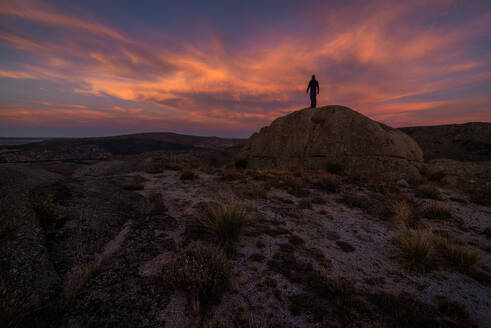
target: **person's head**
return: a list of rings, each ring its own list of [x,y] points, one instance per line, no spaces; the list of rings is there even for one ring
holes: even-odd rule
[[[312,80],[315,80],[315,75],[312,75]]]

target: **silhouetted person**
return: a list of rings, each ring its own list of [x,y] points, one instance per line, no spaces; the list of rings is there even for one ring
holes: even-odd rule
[[[308,85],[307,92],[308,93],[310,88],[310,96],[311,104],[311,108],[316,108],[316,95],[319,94],[320,89],[319,88],[319,84],[317,80],[315,79],[315,75],[312,75],[312,78]]]

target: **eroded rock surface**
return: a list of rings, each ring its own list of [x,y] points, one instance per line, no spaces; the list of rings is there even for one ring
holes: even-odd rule
[[[423,161],[423,153],[415,141],[403,132],[372,120],[362,114],[343,106],[332,105],[316,109],[303,109],[277,119],[269,126],[261,129],[259,133],[253,134],[239,154],[239,158],[247,159],[249,168],[292,168],[323,169],[329,164],[340,164],[348,174],[361,175],[380,175],[391,178],[415,178],[418,174],[417,166]]]

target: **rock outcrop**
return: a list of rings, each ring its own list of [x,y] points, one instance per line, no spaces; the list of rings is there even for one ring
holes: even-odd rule
[[[462,161],[491,161],[491,123],[470,122],[463,124],[454,124],[434,126],[408,127],[399,129],[414,139],[423,150],[425,161],[430,161],[436,159],[444,158]]]
[[[345,173],[363,177],[381,176],[392,179],[409,179],[419,177],[418,167],[423,159],[422,151],[413,139],[401,131],[372,120],[362,114],[343,106],[332,105],[316,109],[303,109],[279,118],[272,122],[270,126],[262,128],[259,133],[254,133],[240,152],[237,158],[247,160],[249,168],[287,168],[324,169],[330,164],[340,165]]]

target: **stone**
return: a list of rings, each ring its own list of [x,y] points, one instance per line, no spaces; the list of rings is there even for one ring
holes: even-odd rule
[[[397,185],[400,187],[403,187],[408,188],[409,186],[408,182],[406,180],[402,179],[401,179],[397,181]]]
[[[273,168],[292,169],[324,169],[335,168],[346,174],[362,177],[382,177],[395,180],[403,179],[407,180],[420,177],[419,171],[423,158],[423,154],[417,143],[410,137],[401,131],[375,121],[347,107],[335,105],[315,109],[309,108],[296,111],[275,120],[268,126],[253,134],[239,153],[237,159],[246,159],[249,168],[269,169]]]

